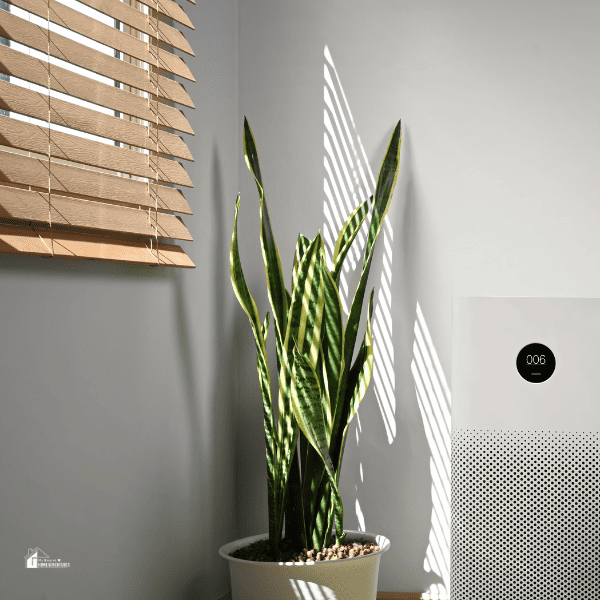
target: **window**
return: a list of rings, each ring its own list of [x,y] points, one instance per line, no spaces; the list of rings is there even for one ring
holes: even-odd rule
[[[175,79],[195,81],[188,67],[175,51],[194,55],[179,26],[194,27],[181,7],[172,0],[123,1],[117,0],[0,0],[0,252],[83,258],[186,267],[195,266],[181,248],[170,240],[192,240],[181,218],[173,213],[193,214],[180,187],[193,187],[182,162],[193,158],[180,134],[194,134],[181,108],[194,108],[185,87]]]

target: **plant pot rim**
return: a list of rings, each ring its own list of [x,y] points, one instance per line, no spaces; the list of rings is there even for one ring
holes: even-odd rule
[[[238,549],[260,540],[268,539],[268,533],[251,536],[230,542],[222,546],[219,550],[219,554],[224,558],[233,562],[264,566],[277,565],[296,567],[308,567],[316,565],[333,565],[353,560],[364,559],[379,556],[390,548],[391,542],[387,537],[367,532],[352,530],[346,530],[345,534],[350,535],[350,538],[370,538],[379,545],[380,549],[378,552],[351,558],[346,558],[340,561],[309,561],[302,563],[291,562],[261,561],[254,561],[237,558],[230,556],[230,553]]]

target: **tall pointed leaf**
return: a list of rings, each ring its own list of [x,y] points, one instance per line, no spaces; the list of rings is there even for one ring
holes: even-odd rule
[[[299,234],[295,251],[293,264],[292,275],[292,290],[296,285],[296,278],[298,267],[302,258],[310,244],[310,240],[301,234]]]
[[[285,405],[285,400],[289,399],[292,373],[293,351],[294,340],[298,342],[299,347],[310,355],[312,364],[316,365],[320,343],[324,303],[323,292],[323,281],[318,260],[322,242],[319,234],[310,244],[300,260],[296,276],[296,284],[293,290],[284,341],[282,349],[282,362],[279,377],[279,405],[280,426],[282,416],[291,418],[290,407]]]
[[[385,217],[388,211],[399,171],[399,165],[401,141],[401,121],[398,121],[388,145],[385,157],[380,168],[374,199],[372,215],[365,253],[364,265],[366,265],[369,258]]]
[[[327,369],[324,363],[322,347],[319,354],[319,359],[316,371],[319,378],[319,384],[322,391],[321,397],[323,412],[325,418],[326,428],[328,435],[327,443],[329,446],[329,435],[332,425],[331,400],[329,392],[329,385]]]
[[[293,456],[290,468],[288,482],[285,499],[285,537],[292,543],[294,547],[306,547],[308,543],[304,520],[304,509],[301,490],[300,463],[297,450],[293,452]]]
[[[373,351],[372,328],[373,300],[373,289],[370,294],[365,335],[361,347],[354,363],[349,373],[347,392],[346,394],[348,399],[344,404],[345,411],[341,419],[343,430],[341,448],[343,449],[347,432],[351,421],[356,413],[367,391],[371,378],[373,370]],[[341,456],[337,466],[338,477],[341,470],[342,461]]]
[[[323,255],[320,266],[324,280],[324,308],[321,338],[322,350],[322,368],[324,372],[322,379],[326,383],[322,391],[322,403],[327,416],[326,421],[330,432],[332,427],[332,419],[338,395],[339,384],[343,371],[343,311],[337,287],[325,264]],[[315,547],[324,544],[327,526],[326,516],[328,512],[327,506],[322,504],[323,493],[329,495],[327,491],[327,483],[328,479],[322,461],[312,446],[309,445],[304,454],[305,460],[303,483],[304,506],[310,524],[307,531],[312,532],[312,541]]]
[[[353,211],[344,224],[338,236],[335,246],[333,256],[333,267],[332,276],[335,282],[338,282],[343,263],[346,256],[368,213],[369,201],[365,201]]]
[[[296,419],[304,435],[319,454],[324,464],[334,496],[334,506],[336,522],[336,528],[339,542],[343,539],[343,505],[337,482],[335,470],[328,450],[326,426],[321,403],[321,391],[319,387],[318,379],[309,359],[302,355],[296,345],[294,349],[293,382],[292,387],[292,405]]]
[[[284,493],[293,450],[298,434],[298,427],[291,408],[291,394],[293,359],[293,345],[295,339],[300,349],[310,357],[311,364],[316,365],[319,352],[324,301],[323,296],[323,281],[318,264],[323,245],[320,232],[306,250],[298,267],[296,281],[292,294],[284,342],[282,346],[279,380],[278,421],[279,445],[278,462],[282,473],[279,481],[280,493]]]
[[[266,344],[268,336],[268,332],[270,320],[270,314],[268,311],[262,326],[262,333],[265,344]]]
[[[285,334],[288,308],[288,293],[285,286],[280,256],[272,229],[262,181],[259,160],[254,138],[247,119],[244,118],[244,150],[246,162],[255,179],[260,198],[261,240],[261,244],[267,282],[268,294],[273,311],[276,334],[282,341]]]
[[[267,462],[268,487],[269,527],[270,540],[273,546],[276,546],[275,534],[279,527],[279,523],[277,519],[277,465],[276,458],[278,451],[274,428],[274,423],[272,407],[271,384],[265,340],[268,331],[269,315],[267,314],[264,325],[261,326],[258,310],[256,304],[249,291],[244,277],[240,259],[237,237],[237,222],[241,198],[238,193],[236,201],[234,224],[230,253],[230,272],[233,289],[242,307],[249,319],[254,334],[257,353],[257,368],[263,404],[263,409]]]
[[[372,253],[361,274],[361,277],[353,298],[348,319],[346,325],[344,343],[344,361],[346,376],[351,364],[361,316],[364,296],[372,262]],[[345,388],[340,392],[345,394]]]
[[[343,310],[338,289],[333,277],[327,270],[325,264],[321,263],[324,285],[324,310],[322,332],[323,360],[327,371],[328,393],[331,405],[331,410],[333,415],[338,399],[338,391],[344,368],[344,339]]]
[[[346,328],[344,355],[346,373],[351,365],[360,320],[366,287],[372,261],[374,245],[379,234],[383,220],[388,210],[398,173],[401,141],[401,122],[399,121],[395,128],[387,148],[386,154],[380,170],[373,203],[371,222],[361,277],[352,302]],[[338,457],[341,449],[338,443],[335,449],[335,456]]]
[[[249,319],[254,334],[259,364],[259,378],[261,382],[261,390],[264,390],[263,398],[267,404],[266,408],[269,412],[269,432],[273,433],[273,424],[271,408],[272,402],[270,389],[271,383],[265,339],[268,330],[269,316],[268,313],[263,326],[261,324],[257,306],[248,288],[244,277],[240,259],[237,237],[237,222],[241,198],[238,194],[236,201],[234,224],[230,253],[230,273],[233,288],[239,302]]]

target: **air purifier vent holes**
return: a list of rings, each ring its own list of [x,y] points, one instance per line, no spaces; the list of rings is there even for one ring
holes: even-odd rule
[[[600,599],[600,433],[579,433],[452,430],[452,549],[451,600],[567,600],[585,598]]]

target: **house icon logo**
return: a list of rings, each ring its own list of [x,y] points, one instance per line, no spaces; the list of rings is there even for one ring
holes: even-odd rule
[[[26,563],[26,568],[38,568],[38,559],[49,559],[48,555],[46,554],[39,548],[33,549],[29,548],[27,554],[25,557]]]
[[[42,568],[66,568],[70,567],[70,563],[66,562],[61,559],[52,559],[38,547],[33,549],[29,548],[25,557],[26,564],[26,568],[30,569],[33,568],[37,569]]]

